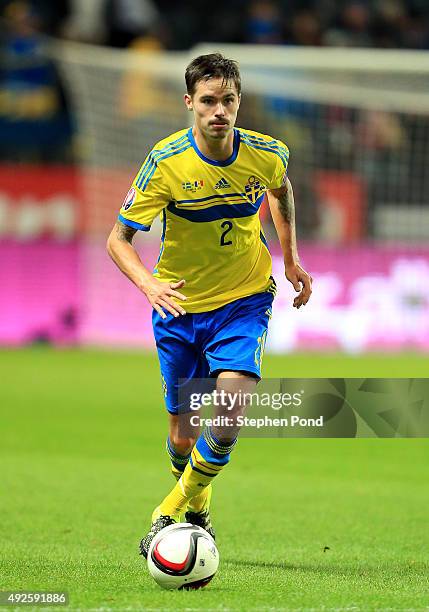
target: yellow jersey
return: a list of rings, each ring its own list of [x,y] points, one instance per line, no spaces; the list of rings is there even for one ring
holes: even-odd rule
[[[153,275],[165,282],[176,282],[184,277],[186,284],[180,291],[188,297],[183,305],[186,311],[191,313],[211,311],[237,299],[264,291],[274,291],[275,284],[271,276],[272,266],[271,257],[259,218],[259,209],[267,189],[279,188],[285,183],[289,152],[285,144],[266,135],[240,128],[234,128],[234,142],[232,155],[224,161],[210,160],[200,151],[190,128],[175,133],[157,143],[141,167],[119,213],[120,222],[139,230],[148,231],[154,218],[161,214],[162,230],[160,253]]]

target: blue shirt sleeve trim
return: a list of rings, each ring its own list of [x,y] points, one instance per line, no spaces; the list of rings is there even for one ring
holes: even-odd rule
[[[144,225],[127,219],[121,215],[119,213],[118,220],[120,221],[124,224],[137,230],[145,231],[149,231],[151,227],[151,226]]]

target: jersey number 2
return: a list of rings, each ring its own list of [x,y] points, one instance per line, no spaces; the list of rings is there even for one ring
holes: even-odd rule
[[[232,245],[232,241],[230,240],[226,240],[226,237],[233,227],[233,223],[230,221],[225,220],[227,221],[222,222],[221,227],[221,228],[224,229],[223,233],[221,235],[220,244],[221,246],[225,246]]]

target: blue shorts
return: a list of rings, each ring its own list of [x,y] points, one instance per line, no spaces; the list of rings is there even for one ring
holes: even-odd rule
[[[273,294],[267,291],[236,300],[212,311],[200,313],[190,313],[176,318],[166,311],[167,318],[163,320],[154,309],[152,319],[155,339],[157,347],[166,406],[169,413],[178,415],[180,406],[178,397],[179,379],[209,378],[224,370],[247,372],[260,379],[261,375],[261,365],[273,300]]]

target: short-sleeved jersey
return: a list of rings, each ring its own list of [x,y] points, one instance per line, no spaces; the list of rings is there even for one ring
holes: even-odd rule
[[[239,128],[234,129],[233,154],[223,162],[209,159],[198,149],[191,128],[176,133],[156,144],[138,173],[120,211],[119,221],[138,230],[148,231],[154,218],[160,214],[162,222],[161,249],[153,275],[163,281],[174,282],[184,278],[187,284],[181,290],[188,298],[183,305],[188,312],[204,312],[218,308],[234,300],[260,292],[273,290],[274,284],[271,275],[271,258],[259,217],[259,210],[266,190],[278,188],[285,183],[289,153],[288,148],[281,142],[263,134]]]

